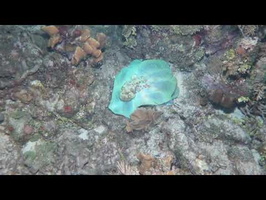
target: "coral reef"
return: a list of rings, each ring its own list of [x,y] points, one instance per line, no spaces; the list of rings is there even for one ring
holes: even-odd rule
[[[225,49],[223,53],[219,54],[216,58],[210,59],[209,60],[207,71],[208,73],[204,74],[200,79],[202,80],[202,87],[206,89],[208,99],[212,103],[217,106],[222,108],[226,111],[232,111],[236,107],[240,107],[250,103],[252,91],[253,86],[251,85],[251,81],[250,77],[255,76],[253,71],[256,60],[259,56],[259,49],[257,46],[258,38],[245,37],[235,41],[235,46]]]
[[[42,30],[47,33],[50,37],[48,43],[48,45],[46,46],[53,48],[54,48],[56,44],[60,43],[62,40],[62,39],[59,33],[59,29],[55,26],[45,26],[41,28],[43,29]]]
[[[140,160],[141,164],[140,163],[139,170],[140,174],[144,174],[147,171],[151,169],[149,168],[155,167],[155,158],[150,155],[146,155],[146,154],[141,153],[137,155],[137,158]]]
[[[230,109],[235,107],[235,103],[236,99],[234,96],[230,95],[230,93],[224,93],[222,89],[217,89],[213,91],[209,94],[209,100],[213,103],[217,105],[219,105],[223,107],[223,108]]]
[[[266,174],[266,97],[266,51],[264,26],[259,26],[254,35],[243,36],[237,25],[201,26],[191,26],[186,31],[182,25],[174,33],[173,26],[149,25],[128,26],[128,31],[122,29],[126,26],[90,25],[45,26],[47,31],[42,30],[43,26],[34,26],[0,26],[0,122],[0,174],[34,174],[39,175],[50,174],[93,175],[106,174],[143,175],[176,175],[183,174],[222,175],[246,174],[251,175]],[[130,112],[121,105],[133,103],[141,92],[141,100],[149,100],[154,107],[142,103]],[[119,109],[123,107],[122,113],[127,114],[128,118],[112,113],[108,107],[114,94]],[[134,41],[132,47],[123,45],[126,36]],[[161,93],[148,91],[153,83]],[[91,68],[93,62],[95,67],[101,65],[101,68]],[[104,61],[92,61],[103,57]]]
[[[230,83],[223,78],[223,77],[215,75],[214,75],[207,74],[202,77],[202,87],[206,89],[208,95],[208,99],[214,104],[226,109],[229,111],[233,110],[237,105],[237,99],[241,97],[248,97],[249,95],[249,91],[245,83],[246,82],[239,82],[238,84],[232,83]]]
[[[102,51],[106,44],[107,36],[103,33],[97,33],[95,38],[91,37],[91,31],[88,29],[70,29],[66,26],[62,26],[58,28],[54,26],[45,26],[41,29],[48,34],[49,34],[50,38],[48,42],[48,47],[50,47],[54,50],[59,52],[62,54],[68,56],[71,61],[71,65],[77,65],[83,60],[89,58],[89,63],[93,66],[102,61],[103,57],[103,53]]]
[[[237,51],[233,49],[228,50],[224,55],[223,64],[222,69],[223,67],[223,72],[226,77],[230,77],[235,79],[239,79],[244,77],[250,73],[252,65],[253,65],[251,58],[247,56],[244,57],[240,56],[239,55],[243,55],[241,49],[240,51],[238,47]],[[239,54],[237,55],[236,52]]]
[[[73,56],[71,62],[73,65],[76,65],[80,63],[80,61],[86,57],[86,53],[83,49],[78,46],[76,48]]]
[[[259,26],[257,25],[238,25],[238,27],[244,37],[250,37],[255,36],[258,32],[258,30]]]
[[[156,158],[148,154],[140,153],[137,156],[137,157],[140,162],[140,164],[138,168],[139,172],[139,174],[144,175],[174,175],[178,173],[179,171],[179,170],[173,167],[174,157],[173,155],[169,154],[165,156],[162,158]]]
[[[265,78],[266,72],[266,61],[265,57],[261,57],[256,63],[252,71],[251,72],[249,83],[252,84],[251,93],[249,100],[247,104],[244,108],[241,109],[244,114],[250,117],[253,115],[262,117],[263,121],[266,122],[266,100],[265,96],[266,92]]]
[[[202,38],[205,48],[205,50],[207,55],[212,55],[218,52],[228,48],[232,47],[234,43],[238,36],[238,29],[231,26],[211,25],[205,25],[204,28],[203,35],[202,33]]]
[[[110,101],[109,109],[116,114],[125,115],[123,116],[128,117],[139,107],[145,105],[159,105],[167,102],[177,97],[179,93],[179,90],[177,86],[177,80],[173,75],[169,66],[168,63],[162,60],[133,60],[128,67],[123,68],[115,78],[114,85],[111,102]]]
[[[137,46],[137,42],[136,37],[137,36],[136,29],[137,31],[136,26],[132,25],[124,25],[122,31],[123,38],[126,40],[123,42],[123,45],[129,48],[133,48]]]
[[[172,25],[170,26],[172,30],[175,34],[186,35],[191,35],[196,34],[194,33],[201,31],[199,30],[203,29],[203,26],[201,25]]]
[[[174,32],[172,26],[166,25],[140,25],[129,28],[127,28],[133,32],[128,31],[127,33],[133,33],[131,34],[124,34],[129,38],[128,41],[134,41],[133,44],[128,46],[130,48],[122,48],[121,50],[132,59],[140,58],[141,59],[163,59],[172,63],[175,63],[176,67],[187,70],[191,70],[192,66],[203,58],[205,54],[205,51],[199,43],[194,40],[195,35],[201,36],[201,32],[202,28],[192,30],[194,26],[190,28],[191,32],[186,35],[178,34]],[[125,39],[124,35],[122,39],[126,40]],[[184,29],[185,31],[189,29]],[[168,52],[167,54],[164,52]]]
[[[149,109],[139,108],[141,109],[137,109],[134,113],[132,113],[130,117],[131,121],[127,121],[126,131],[128,132],[132,132],[134,130],[145,130],[147,131],[150,126],[155,124],[158,123],[158,119],[162,113],[161,112],[157,112],[153,110]]]

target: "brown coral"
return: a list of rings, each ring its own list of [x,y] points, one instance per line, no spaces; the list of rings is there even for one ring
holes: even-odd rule
[[[92,46],[87,42],[85,42],[83,46],[84,51],[88,54],[92,54],[94,50]]]
[[[88,29],[86,29],[81,31],[82,33],[80,37],[80,41],[83,42],[84,42],[82,48],[86,54],[86,55],[90,55],[94,58],[91,59],[91,64],[94,64],[100,62],[103,58],[103,54],[101,50],[102,46],[103,48],[106,42],[106,35],[102,33],[98,33],[96,37],[97,37],[97,40],[91,37],[90,36],[90,30]],[[79,62],[74,62],[76,66]]]
[[[127,132],[131,132],[134,130],[147,130],[149,126],[153,125],[157,123],[158,119],[162,113],[149,109],[137,109],[132,115],[131,113],[130,119],[132,120],[131,122],[127,121],[126,130]]]
[[[141,163],[139,167],[139,173],[141,174],[145,174],[146,171],[150,170],[150,168],[154,167],[155,163],[155,158],[150,155],[141,153],[140,152],[137,156],[137,157],[140,161]]]
[[[45,26],[41,28],[45,32],[50,36],[48,43],[48,47],[49,47],[61,53],[67,53],[67,55],[72,55],[68,53],[75,51],[72,57],[71,63],[74,65],[78,65],[82,59],[88,55],[92,58],[88,62],[93,65],[99,62],[103,59],[103,55],[102,48],[105,46],[107,38],[104,33],[97,33],[96,38],[98,39],[95,39],[92,37],[89,29],[80,30],[78,29],[68,32],[65,26],[57,28],[56,26]],[[56,45],[60,43],[60,45]]]
[[[59,44],[57,43],[61,42],[61,36],[59,35],[55,35],[51,37],[48,42],[48,47],[54,48],[56,44]]]
[[[83,48],[84,50],[88,55],[93,55],[91,56],[95,57],[92,61],[93,63],[97,63],[101,61],[103,58],[103,54],[101,50],[100,51],[100,47],[104,44],[103,43],[102,44],[93,38],[89,38],[84,44]],[[102,42],[103,42],[104,38],[100,38],[103,37],[104,36],[101,36],[101,37],[99,37],[101,41]]]
[[[42,27],[42,30],[47,33],[50,37],[49,41],[48,42],[48,47],[54,48],[57,43],[58,45],[59,41],[60,43],[62,39],[59,33],[59,29],[57,27],[53,26],[46,26]]]
[[[106,44],[107,40],[107,36],[103,33],[97,33],[96,37],[98,42],[100,43],[100,44],[99,48],[102,49]]]
[[[100,47],[100,43],[96,40],[94,38],[90,38],[85,42],[88,42],[93,48],[97,48],[96,49]]]
[[[86,39],[87,41],[89,37],[90,39],[90,30],[88,29],[83,29],[85,30],[81,30],[81,34],[80,39],[81,42],[86,42]]]
[[[103,58],[103,53],[101,53],[99,57],[93,59],[93,63],[97,63],[101,61]]]
[[[99,43],[95,40],[96,41],[90,40],[86,42],[85,42],[83,46],[83,50],[85,51],[87,55],[91,55],[95,58],[92,59],[92,63],[96,63],[100,62],[103,58],[103,54],[101,50],[96,48],[98,47],[96,46],[100,46],[100,43]],[[92,41],[94,42],[91,42]]]
[[[42,30],[48,34],[49,34],[50,38],[51,37],[59,33],[59,29],[55,26],[45,26],[41,28]]]
[[[140,153],[137,156],[137,157],[140,162],[140,164],[138,168],[139,174],[144,175],[175,175],[178,171],[179,170],[174,168],[176,167],[172,167],[172,166],[174,159],[174,154],[173,156],[170,152],[166,152],[166,156],[165,156],[161,158],[156,158],[153,156],[148,154]]]
[[[86,52],[81,48],[78,46],[75,51],[74,55],[73,55],[71,63],[74,65],[76,65],[86,56]]]
[[[215,104],[220,106],[226,109],[231,109],[235,107],[235,102],[236,98],[233,97],[229,94],[224,93],[221,89],[217,89],[215,90],[214,90],[210,93],[209,100]]]

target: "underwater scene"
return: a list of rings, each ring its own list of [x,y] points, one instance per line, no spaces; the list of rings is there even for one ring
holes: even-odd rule
[[[0,25],[0,175],[266,175],[266,26],[262,25]]]

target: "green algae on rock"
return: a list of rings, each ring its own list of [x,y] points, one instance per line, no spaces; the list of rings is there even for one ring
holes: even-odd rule
[[[114,85],[111,102],[110,103],[109,108],[113,113],[125,116],[125,117],[129,118],[132,113],[139,107],[145,105],[158,105],[163,104],[177,97],[179,93],[179,90],[177,86],[177,80],[173,75],[170,68],[168,63],[162,60],[135,60],[130,63],[128,67],[123,68],[115,78]]]
[[[39,140],[32,142],[33,141],[29,141],[23,146],[22,151],[24,162],[25,165],[31,168],[31,170],[36,171],[37,171],[46,166],[50,164],[54,161],[54,150],[55,152],[57,146],[55,143],[51,142],[44,141],[43,139],[39,139]]]

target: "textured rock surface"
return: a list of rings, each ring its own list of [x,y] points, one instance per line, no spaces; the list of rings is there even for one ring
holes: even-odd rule
[[[20,155],[18,147],[16,145],[9,136],[5,135],[4,134],[4,133],[0,131],[0,153],[1,151],[0,158],[0,174],[10,174],[8,175],[16,174],[17,172],[17,168],[19,160]]]
[[[48,38],[44,36],[40,30],[41,26],[0,26],[0,41],[7,40],[0,50],[0,174],[184,174],[265,174],[266,146],[266,126],[261,116],[254,117],[245,117],[238,108],[229,114],[217,108],[207,101],[202,107],[199,98],[203,96],[200,84],[203,75],[207,68],[213,65],[215,58],[224,53],[235,41],[241,39],[241,33],[235,37],[235,26],[231,30],[227,27],[194,27],[187,32],[181,28],[174,31],[167,26],[136,26],[135,31],[128,34],[119,26],[90,26],[92,32],[104,32],[107,36],[107,43],[102,64],[98,67],[92,67],[85,62],[81,62],[78,67],[73,67],[66,56],[50,51],[46,48]],[[127,133],[126,128],[127,118],[112,113],[108,108],[111,97],[115,75],[134,59],[163,59],[169,62],[174,75],[178,81],[180,92],[179,97],[168,104],[152,107],[156,111],[162,112],[159,122],[144,130]],[[132,47],[127,48],[122,38],[126,36],[134,38],[126,40]],[[38,65],[37,71],[33,73],[26,72]],[[19,83],[20,78],[26,73],[25,80]],[[83,30],[87,26],[76,26]],[[217,50],[217,46],[224,48]],[[1,114],[4,118],[1,123]],[[3,34],[8,34],[4,39]],[[209,57],[205,56],[206,50]]]
[[[3,113],[0,113],[0,124],[3,122],[5,118]]]

